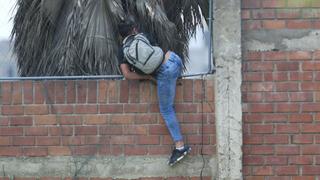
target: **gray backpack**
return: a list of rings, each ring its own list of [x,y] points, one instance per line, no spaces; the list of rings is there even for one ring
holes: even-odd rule
[[[142,33],[135,35],[134,37],[130,36],[125,39],[124,38],[123,45],[124,43],[123,50],[124,56],[128,62],[130,64],[141,71],[146,74],[150,74],[154,72],[162,63],[164,58],[164,54],[161,48],[156,46],[152,46],[149,41]]]

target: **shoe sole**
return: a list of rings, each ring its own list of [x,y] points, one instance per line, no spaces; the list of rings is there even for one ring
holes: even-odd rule
[[[182,154],[184,155],[179,158],[174,162],[170,164],[171,163],[168,163],[170,167],[171,166],[172,167],[173,166],[183,159],[191,150],[191,147],[190,149]]]

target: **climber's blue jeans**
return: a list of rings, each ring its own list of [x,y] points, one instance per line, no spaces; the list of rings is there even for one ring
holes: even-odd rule
[[[158,98],[159,102],[160,112],[164,120],[174,142],[181,141],[183,140],[181,133],[180,126],[178,121],[176,115],[174,107],[174,103],[176,91],[176,83],[178,78],[181,74],[182,64],[181,58],[176,54],[174,52],[170,52],[170,57],[166,60],[164,64],[162,64],[156,74],[157,84]]]

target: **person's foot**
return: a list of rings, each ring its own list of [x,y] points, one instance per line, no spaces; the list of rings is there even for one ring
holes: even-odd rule
[[[192,149],[188,146],[186,144],[182,150],[179,150],[175,148],[172,152],[172,154],[169,160],[168,164],[171,166],[175,165],[177,163],[183,159],[191,150]]]

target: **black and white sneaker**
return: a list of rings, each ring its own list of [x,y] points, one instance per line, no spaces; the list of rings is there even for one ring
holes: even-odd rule
[[[175,148],[172,152],[172,154],[169,160],[168,164],[171,166],[175,165],[177,163],[183,159],[191,150],[191,148],[190,147],[185,145],[184,149],[183,150],[179,150]]]

